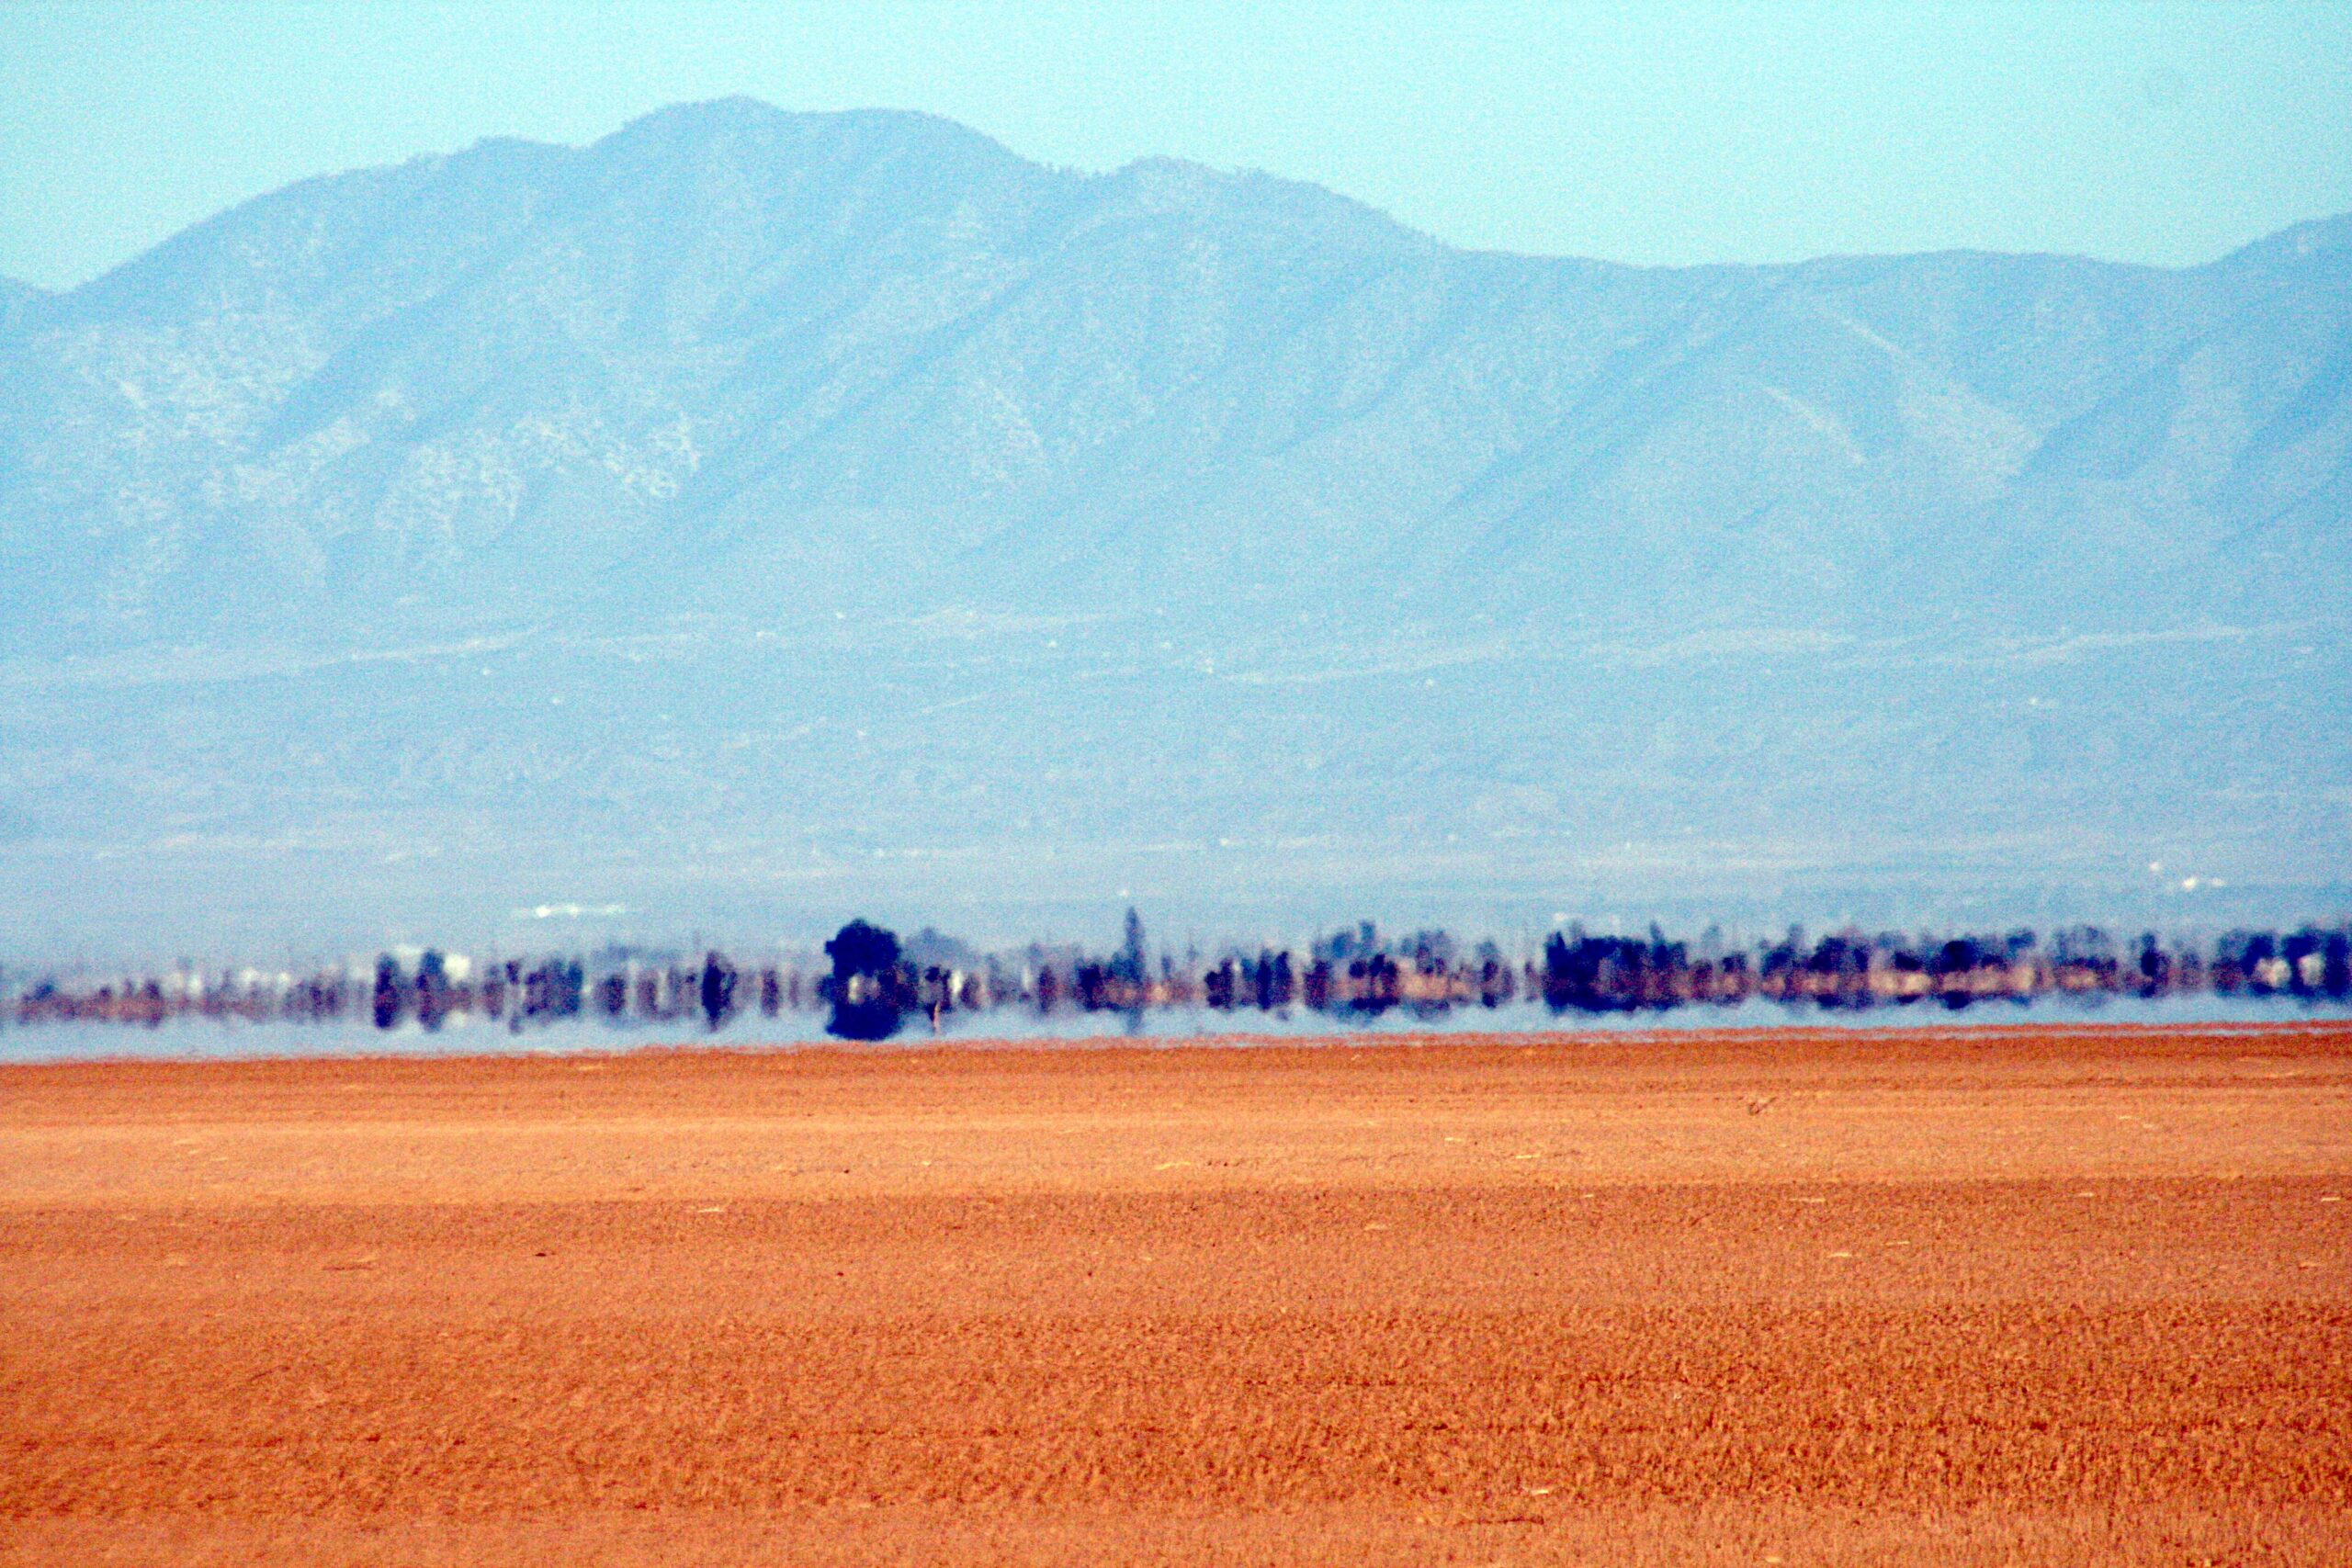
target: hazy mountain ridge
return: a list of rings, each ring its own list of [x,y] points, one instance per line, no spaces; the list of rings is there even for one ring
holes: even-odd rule
[[[1968,254],[1673,271],[1453,252],[1318,188],[1155,159],[1102,177],[1047,171],[952,123],[900,113],[792,116],[740,100],[663,111],[584,150],[510,141],[300,185],[232,210],[43,309],[9,354],[0,528],[12,566],[83,587],[59,603],[8,602],[12,641],[252,637],[237,616],[315,607],[327,626],[398,622],[386,602],[403,591],[496,618],[554,610],[626,573],[658,603],[692,599],[715,562],[760,614],[837,603],[1152,604],[1368,590],[1354,564],[1374,551],[1419,581],[1522,562],[1499,603],[1516,615],[1623,615],[1653,592],[1673,614],[1736,619],[1801,591],[1809,616],[1872,621],[1920,539],[2015,570],[2054,570],[2045,530],[2201,572],[2230,604],[2277,597],[2215,548],[2253,531],[2290,572],[2339,558],[2322,502],[2345,488],[2346,222],[2310,225],[2191,272]],[[2146,613],[2066,590],[2077,618]]]
[[[1964,917],[1973,901],[2100,913],[2223,880],[2265,919],[2298,919],[2352,877],[2344,581],[2352,547],[2352,218],[2304,225],[2193,270],[1966,253],[1679,270],[1454,251],[1316,186],[1152,159],[1100,177],[1043,168],[963,128],[916,114],[790,115],[740,100],[662,111],[583,150],[511,141],[299,185],[226,212],[79,290],[0,290],[0,862],[22,897],[0,946],[83,931],[282,931],[313,918],[370,935],[438,912],[473,929],[530,902],[626,903],[650,922],[839,917],[842,900],[920,921],[950,898],[1014,937],[1034,914],[1135,896],[1203,911],[1609,910]]]

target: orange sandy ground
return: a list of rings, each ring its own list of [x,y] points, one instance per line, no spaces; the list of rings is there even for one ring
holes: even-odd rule
[[[0,1561],[15,1563],[875,1562],[2352,1563],[2352,1029],[2290,1026],[2252,1031],[1784,1033],[1317,1047],[653,1053],[616,1057],[33,1066],[0,1069]]]

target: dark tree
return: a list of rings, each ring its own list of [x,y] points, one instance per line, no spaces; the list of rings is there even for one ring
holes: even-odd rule
[[[712,950],[707,953],[699,981],[699,998],[708,1029],[715,1031],[732,1014],[737,981],[737,972],[718,952]]]
[[[426,1030],[438,1031],[450,1010],[449,987],[442,954],[437,950],[427,950],[420,960],[415,981],[417,1017]]]
[[[832,979],[842,985],[855,977],[876,978],[887,973],[898,964],[901,948],[896,934],[857,918],[842,928],[825,945],[825,952],[832,965]]]
[[[1120,953],[1111,964],[1112,977],[1130,986],[1141,987],[1148,980],[1148,958],[1145,928],[1138,913],[1132,906],[1125,914],[1124,941]]]
[[[390,1030],[397,1025],[406,1007],[406,989],[399,963],[390,955],[379,956],[373,995],[373,1022],[380,1030]]]
[[[1229,956],[1204,975],[1203,985],[1205,1002],[1210,1008],[1221,1010],[1230,1010],[1235,1004],[1238,981],[1237,967],[1234,960]]]
[[[1490,940],[1481,942],[1476,952],[1478,998],[1483,1007],[1493,1009],[1512,995],[1511,974],[1498,946]]]
[[[1566,1009],[1575,999],[1578,984],[1577,953],[1561,931],[1554,931],[1544,943],[1542,987],[1545,1002],[1555,1011]],[[1583,945],[1579,935],[1578,947]]]
[[[872,1041],[888,1038],[900,1028],[903,1006],[911,988],[901,975],[900,943],[895,934],[858,918],[846,925],[824,947],[833,967],[826,984],[826,996],[831,1007],[827,1031],[842,1038]]]

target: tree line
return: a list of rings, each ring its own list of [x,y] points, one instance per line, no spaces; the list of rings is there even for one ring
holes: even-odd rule
[[[1009,1008],[1136,1015],[1153,1009],[1310,1012],[1353,1019],[1532,1002],[1561,1014],[1633,1012],[1763,1001],[1819,1010],[1958,1009],[2052,997],[2267,996],[2338,1003],[2352,998],[2352,926],[2233,931],[2205,942],[2116,937],[2097,927],[1933,936],[1846,930],[1809,940],[1802,931],[1743,946],[1711,931],[1696,941],[1592,933],[1572,925],[1512,955],[1490,940],[1465,945],[1436,928],[1391,938],[1368,920],[1306,944],[1154,953],[1138,914],[1129,910],[1119,944],[1108,953],[1036,944],[1014,953],[980,953],[927,928],[910,940],[860,918],[841,928],[819,957],[740,962],[714,947],[695,957],[628,952],[485,960],[435,949],[310,972],[177,968],[163,975],[0,979],[0,1021],[20,1025],[71,1021],[157,1025],[180,1017],[439,1029],[458,1018],[521,1030],[571,1018],[721,1029],[743,1017],[822,1011],[830,1032],[849,1040],[885,1040],[914,1022],[937,1029],[952,1017]]]

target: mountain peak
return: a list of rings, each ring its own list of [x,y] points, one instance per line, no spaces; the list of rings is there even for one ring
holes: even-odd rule
[[[2306,265],[2320,257],[2339,255],[2352,250],[2352,212],[2303,221],[2258,240],[2231,254],[2216,265],[2227,268]]]
[[[1001,143],[956,120],[921,111],[877,107],[827,111],[791,111],[743,95],[664,107],[640,117],[594,145],[592,151],[747,145],[812,152],[915,152],[937,157],[982,158],[1029,165]]]
[[[1151,156],[1133,161],[1102,180],[1115,203],[1138,212],[1221,213],[1272,227],[1311,234],[1319,243],[1342,243],[1351,248],[1376,247],[1441,250],[1441,244],[1375,209],[1318,185],[1251,170],[1227,171],[1171,156]]]

